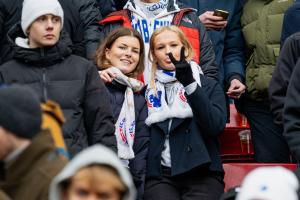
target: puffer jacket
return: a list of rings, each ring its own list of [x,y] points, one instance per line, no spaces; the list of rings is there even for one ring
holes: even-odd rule
[[[100,35],[100,31],[98,23],[102,18],[102,16],[99,9],[98,9],[96,0],[72,0],[77,9],[78,10],[82,25],[83,31],[83,36],[85,48],[86,58],[92,58],[98,46],[98,43]]]
[[[144,188],[146,171],[146,163],[148,151],[150,136],[149,127],[145,125],[145,120],[148,115],[148,110],[146,105],[146,101],[143,95],[138,93],[134,93],[135,118],[136,124],[136,129],[134,142],[133,149],[135,154],[135,158],[129,161],[130,171],[133,177],[134,182],[137,188],[137,199],[143,199]],[[127,87],[116,82],[113,82],[113,84],[106,84],[110,94],[110,100],[112,107],[113,115],[116,122],[118,118],[124,101],[124,94]]]
[[[246,83],[248,91],[247,97],[251,99],[251,100],[268,102],[268,91],[269,83],[271,79],[280,50],[280,39],[284,12],[295,0],[248,0],[244,6],[242,17],[241,16],[242,30],[246,44],[247,55],[246,72]]]
[[[148,18],[138,9],[133,0],[129,0],[121,12],[113,13],[106,18],[101,22],[102,28],[102,32],[100,42],[101,43],[110,32],[117,27],[122,26],[131,26],[135,29],[140,32],[144,40],[146,56],[149,50],[149,40],[153,32],[160,27],[166,25],[175,24],[182,28],[192,43],[193,47],[198,46],[195,53],[197,57],[195,61],[200,64],[204,74],[218,81],[218,68],[215,61],[214,47],[207,33],[205,28],[196,15],[194,9],[185,7],[184,5],[180,4],[175,0],[169,0],[167,11],[158,15],[154,18]],[[145,68],[144,75],[146,83],[148,83],[152,66],[151,62],[145,58]],[[180,20],[174,19],[175,14],[181,12]]]
[[[8,41],[7,34],[12,27],[16,24],[20,22],[21,18],[23,0],[1,0],[0,3],[0,65],[7,61],[13,58],[12,51],[12,47]],[[85,57],[85,48],[84,43],[85,45],[83,34],[83,25],[81,21],[80,16],[76,7],[71,3],[75,0],[59,0],[64,12],[64,25],[63,29],[68,33],[72,41],[72,50],[74,54]]]
[[[114,1],[112,0],[96,0],[97,6],[100,11],[103,18],[110,14],[111,13],[115,11],[116,11],[116,6]]]
[[[16,37],[23,33],[19,24],[9,34],[9,39],[14,51],[14,59],[0,66],[0,83],[11,83],[16,82],[27,85],[36,91],[40,98],[45,101],[49,99],[59,103],[63,111],[66,121],[62,128],[65,141],[69,151],[73,155],[90,145],[97,143],[102,143],[116,150],[116,142],[114,134],[114,122],[109,101],[108,91],[99,77],[95,66],[90,62],[83,58],[71,54],[70,43],[67,34],[62,34],[59,41],[55,46],[47,48],[23,48],[14,43]]]

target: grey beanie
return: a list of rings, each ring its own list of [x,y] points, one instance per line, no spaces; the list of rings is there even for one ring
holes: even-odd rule
[[[42,117],[42,113],[39,99],[37,95],[35,94],[33,90],[27,87],[18,85],[14,85],[5,87],[7,86],[0,87],[0,125],[7,130],[20,137],[30,139],[34,137],[40,131],[41,127]]]
[[[64,16],[62,7],[58,1],[59,0],[24,0],[23,5],[21,20],[21,26],[23,31],[25,35],[27,35],[26,31],[31,24],[39,17],[43,15],[50,14],[52,14],[61,18],[62,26],[60,27],[63,27]]]

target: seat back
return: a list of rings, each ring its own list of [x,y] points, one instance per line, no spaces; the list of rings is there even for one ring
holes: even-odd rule
[[[242,182],[245,176],[252,170],[259,167],[268,167],[280,166],[284,167],[293,171],[296,170],[297,166],[296,164],[284,163],[236,163],[224,163],[223,166],[225,173],[224,181],[225,183],[225,192],[229,190],[227,189],[241,185]]]

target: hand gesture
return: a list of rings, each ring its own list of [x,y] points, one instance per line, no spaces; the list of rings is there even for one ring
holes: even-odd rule
[[[172,63],[174,64],[176,73],[176,77],[179,82],[185,87],[194,82],[195,80],[194,81],[192,70],[190,65],[185,59],[185,49],[183,46],[181,49],[180,56],[180,60],[178,61],[175,59],[172,53],[169,53],[168,55]]]

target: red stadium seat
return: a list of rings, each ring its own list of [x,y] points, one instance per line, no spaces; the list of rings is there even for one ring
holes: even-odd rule
[[[252,170],[258,167],[276,166],[280,166],[284,167],[293,171],[297,168],[297,165],[295,164],[291,164],[273,163],[224,163],[223,166],[225,173],[224,181],[225,183],[225,191],[233,187],[238,186],[240,185],[244,177]]]
[[[254,156],[253,145],[252,145],[250,133],[248,121],[247,121],[246,117],[239,113],[237,111],[234,105],[232,103],[230,106],[230,123],[226,124],[226,127],[223,134],[222,133],[219,139],[220,139],[220,145],[221,155],[223,162],[254,162]],[[240,137],[239,133],[244,132],[248,133],[247,140],[241,140]],[[246,139],[245,136],[244,139]]]

